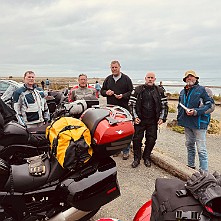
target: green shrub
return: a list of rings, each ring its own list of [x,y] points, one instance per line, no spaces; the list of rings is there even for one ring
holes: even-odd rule
[[[172,130],[178,133],[184,134],[184,127],[180,126],[174,126],[173,125]]]
[[[220,121],[218,120],[214,120],[216,119],[211,118],[210,124],[209,124],[207,132],[209,134],[219,134],[220,132]]]
[[[221,101],[221,95],[213,95],[214,102],[215,101]]]
[[[171,113],[175,113],[176,111],[176,105],[174,104],[169,104],[168,107],[169,107],[168,112]]]

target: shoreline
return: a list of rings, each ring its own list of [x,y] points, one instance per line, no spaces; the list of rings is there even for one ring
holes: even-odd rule
[[[38,77],[36,75],[36,82],[41,82],[43,79],[44,81],[48,78],[50,82],[55,83],[53,82],[68,83],[73,83],[78,82],[78,76],[74,77]],[[99,81],[99,83],[103,83],[106,77],[102,78],[103,77],[88,77],[88,82],[91,83],[95,83],[95,81]],[[23,77],[16,77],[11,76],[7,77],[0,77],[0,80],[13,80],[19,82],[23,82]],[[163,86],[166,87],[182,87],[185,85],[183,84],[172,84],[164,83]],[[218,88],[221,89],[221,85],[203,85],[206,87],[214,88]],[[132,83],[136,86],[145,83],[143,82],[138,83],[137,80],[138,79],[130,79],[135,83]]]

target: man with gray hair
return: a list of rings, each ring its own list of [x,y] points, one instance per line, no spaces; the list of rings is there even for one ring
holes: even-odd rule
[[[161,125],[164,121],[165,123],[167,118],[168,112],[168,107],[166,94],[165,94],[163,89],[155,84],[156,77],[154,72],[148,72],[145,77],[145,84],[137,86],[132,93],[130,99],[129,104],[131,113],[134,119],[134,125],[135,131],[133,139],[134,160],[131,167],[136,168],[140,163],[141,157],[142,157],[144,161],[144,165],[147,167],[151,167],[151,153],[155,145],[157,139],[157,135],[158,125]],[[145,131],[145,138],[146,138],[144,151],[142,156],[141,156],[142,152],[141,153],[142,142],[144,135]]]
[[[180,93],[179,100],[177,120],[178,120],[178,125],[184,127],[186,141],[185,143],[187,150],[188,159],[187,162],[187,166],[195,169],[195,164],[196,146],[198,151],[199,161],[199,169],[201,170],[208,171],[208,155],[206,145],[206,134],[207,130],[210,120],[210,114],[214,109],[214,101],[211,95],[209,90],[199,84],[199,77],[194,70],[187,70],[184,75],[183,80],[186,84],[184,88]]]
[[[78,78],[78,83],[80,84],[72,88],[69,94],[69,102],[72,102],[78,100],[97,100],[96,95],[96,91],[93,87],[88,85],[87,76],[86,74],[80,74]]]

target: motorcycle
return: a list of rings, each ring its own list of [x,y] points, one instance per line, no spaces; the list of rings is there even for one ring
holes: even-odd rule
[[[94,152],[90,160],[77,170],[68,170],[61,167],[54,155],[51,155],[49,150],[39,156],[44,169],[44,173],[30,173],[30,158],[26,159],[26,154],[35,156],[39,154],[39,149],[33,146],[23,145],[10,145],[3,159],[0,153],[0,220],[6,221],[23,220],[21,221],[44,220],[73,220],[78,220],[82,221],[90,219],[102,206],[120,196],[120,190],[117,179],[117,174],[116,163],[110,156],[124,149],[131,141],[134,131],[131,116],[127,110],[119,107],[113,107],[111,108],[90,108],[83,113],[81,119],[89,129],[91,133],[92,143],[91,145]],[[28,133],[14,122],[6,126],[8,138],[15,141],[19,139],[27,140]],[[15,164],[9,161],[14,158]],[[18,152],[20,154],[18,162],[17,157]]]
[[[96,99],[88,100],[79,100],[72,102],[68,102],[68,89],[61,91],[50,91],[48,92],[48,96],[45,97],[48,106],[51,119],[55,118],[58,115],[60,115],[59,109],[61,110],[65,110],[65,114],[69,116],[72,116],[76,118],[79,118],[83,112],[85,110],[92,107],[100,105],[99,104],[99,100],[95,98]]]
[[[145,204],[144,203],[141,207],[137,212],[133,219],[133,221],[150,221],[151,213],[151,207],[152,201],[151,200],[147,201]],[[101,218],[96,221],[120,221],[119,219],[115,218]]]
[[[137,212],[133,220],[134,221],[150,221],[151,213],[151,207],[152,201],[151,200],[147,201],[145,204],[144,203],[141,207]]]
[[[84,111],[89,108],[93,106],[98,107],[100,101],[96,100],[87,100],[89,101],[81,100],[69,103],[65,102],[65,98],[66,94],[61,92],[55,92],[51,91],[50,95],[54,99],[49,99],[47,102],[49,107],[51,118],[49,122],[45,124],[40,127],[32,128],[27,128],[23,123],[21,124],[19,120],[16,119],[15,115],[14,110],[10,108],[2,101],[0,102],[1,112],[3,109],[5,113],[11,113],[7,116],[4,114],[5,121],[3,136],[1,136],[0,143],[0,158],[6,160],[10,160],[10,164],[19,164],[24,157],[30,157],[47,151],[49,147],[48,142],[45,137],[45,131],[50,122],[54,120],[59,117],[65,116],[69,116],[79,118]],[[4,124],[4,123],[0,123],[0,125]]]

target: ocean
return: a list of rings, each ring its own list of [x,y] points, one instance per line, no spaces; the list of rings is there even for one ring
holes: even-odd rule
[[[182,90],[185,85],[181,78],[158,78],[155,83],[158,85],[161,80],[164,87],[168,93],[178,93]],[[200,78],[199,81],[200,85],[205,86],[209,86],[212,91],[214,95],[221,96],[221,78]],[[145,82],[144,79],[132,79],[134,85],[135,84],[141,84]],[[213,87],[210,87],[211,86]]]

